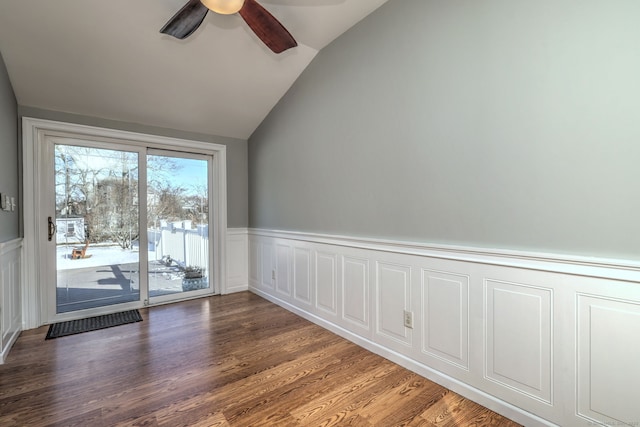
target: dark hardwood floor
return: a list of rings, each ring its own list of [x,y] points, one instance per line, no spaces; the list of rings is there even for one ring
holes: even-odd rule
[[[143,322],[45,341],[47,327],[23,332],[11,351],[5,364],[0,366],[0,426],[324,426],[341,425],[364,426],[517,426],[493,412],[345,340],[255,295],[246,292],[184,302],[141,310]]]

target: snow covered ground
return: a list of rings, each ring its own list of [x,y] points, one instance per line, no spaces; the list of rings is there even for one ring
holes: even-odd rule
[[[86,252],[88,258],[76,259],[72,259],[71,254],[73,249],[82,247],[78,245],[69,245],[67,246],[57,246],[56,260],[57,270],[63,270],[122,264],[137,263],[139,260],[139,254],[138,250],[123,249],[118,246],[89,246]],[[149,261],[160,260],[155,251],[148,251],[148,257]]]
[[[118,246],[89,246],[85,254],[91,257],[80,259],[72,259],[71,254],[74,247],[79,247],[81,246],[57,246],[56,262],[58,270],[66,270],[102,266],[135,263],[139,261],[139,255],[138,251],[126,250],[122,249]],[[155,252],[149,252],[149,260],[155,260]]]

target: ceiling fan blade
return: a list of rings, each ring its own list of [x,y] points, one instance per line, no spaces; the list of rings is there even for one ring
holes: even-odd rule
[[[256,35],[275,53],[280,53],[290,48],[297,46],[297,42],[281,23],[266,10],[254,0],[245,0],[244,4],[239,13]]]
[[[209,10],[198,0],[189,0],[164,26],[159,32],[170,35],[179,39],[183,39],[191,35],[201,24]]]

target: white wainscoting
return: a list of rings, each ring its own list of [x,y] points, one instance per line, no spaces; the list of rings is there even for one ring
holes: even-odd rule
[[[640,301],[586,294],[577,294],[578,324],[578,412],[586,418],[602,420],[606,425],[639,425],[639,397],[640,371],[637,367],[640,362],[640,355],[637,350],[640,337]]]
[[[432,246],[409,243],[279,231],[250,229],[248,239],[250,290],[352,341],[525,425],[640,425],[640,408],[637,399],[640,382],[640,262],[610,260],[460,247]],[[413,316],[413,328],[405,327],[404,320],[405,311]]]
[[[22,305],[21,296],[21,261],[22,239],[17,239],[0,244],[0,330],[1,334],[0,339],[0,364],[4,362],[11,347],[20,334],[22,327],[22,322],[21,309]]]
[[[248,249],[248,232],[246,228],[228,228],[226,235],[226,273],[227,277],[226,286],[222,293],[226,294],[248,290],[248,285],[249,281],[248,274],[248,260],[249,256]]]

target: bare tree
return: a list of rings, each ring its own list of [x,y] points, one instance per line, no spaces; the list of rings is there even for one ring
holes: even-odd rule
[[[148,198],[150,202],[148,205],[148,222],[151,224],[161,219],[163,220],[172,221],[183,219],[183,211],[182,207],[184,203],[183,196],[184,188],[180,186],[175,186],[169,183],[162,184],[158,182],[155,187],[149,187],[148,192]]]
[[[174,158],[163,156],[147,155],[147,216],[148,224],[156,224],[159,220],[174,221],[184,219],[183,213],[184,197],[185,188],[179,185],[175,185],[171,183],[173,176],[182,168]]]
[[[184,208],[186,217],[191,220],[195,224],[208,224],[209,218],[209,205],[208,190],[207,186],[203,184],[194,185],[189,193],[185,198]]]
[[[58,217],[83,217],[88,234],[93,242],[114,241],[124,248],[131,248],[132,242],[139,236],[138,215],[138,161],[136,153],[66,145],[57,145],[55,158],[56,212]]]
[[[56,217],[75,217],[84,218],[87,234],[92,235],[96,232],[93,217],[95,209],[100,207],[101,200],[95,191],[96,185],[102,178],[108,175],[108,169],[105,164],[100,165],[90,159],[97,154],[95,149],[85,147],[65,145],[55,145],[55,154]],[[90,237],[85,234],[86,239]]]
[[[55,159],[56,211],[57,217],[82,217],[92,242],[114,242],[128,250],[139,237],[139,197],[138,154],[132,152],[66,145],[55,145]],[[190,219],[195,223],[206,221],[208,201],[206,186],[200,189],[191,191],[181,185],[172,184],[172,181],[182,166],[174,157],[150,155],[146,157],[147,175],[147,220],[150,225],[160,220],[172,221]]]

